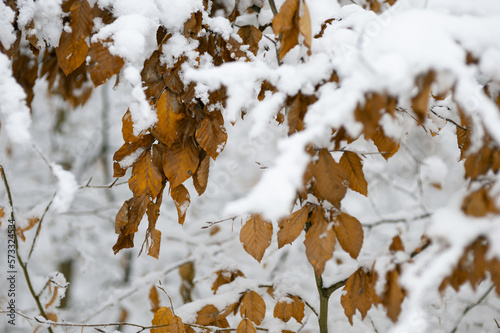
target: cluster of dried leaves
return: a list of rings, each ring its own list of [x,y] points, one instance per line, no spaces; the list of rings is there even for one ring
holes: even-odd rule
[[[147,100],[158,115],[158,123],[146,130],[134,135],[134,124],[129,110],[124,114],[122,131],[124,144],[114,155],[114,177],[123,177],[130,167],[129,187],[134,195],[123,204],[116,217],[115,227],[118,238],[113,248],[115,252],[134,246],[134,236],[143,217],[147,217],[148,225],[145,243],[149,255],[158,259],[162,234],[156,227],[165,188],[177,208],[179,224],[184,224],[191,196],[184,184],[190,177],[198,194],[202,196],[207,186],[211,158],[215,160],[224,148],[227,138],[222,111],[227,98],[225,88],[210,92],[208,103],[196,97],[194,83],[185,84],[181,77],[181,67],[188,59],[183,55],[170,68],[159,59],[172,33],[160,25],[157,31],[157,48],[145,62],[141,74]],[[295,211],[278,222],[278,248],[292,243],[304,231],[306,254],[318,277],[323,273],[326,262],[332,258],[336,243],[353,258],[357,258],[363,245],[364,235],[361,223],[356,218],[342,211],[342,200],[349,189],[368,196],[368,185],[363,172],[363,155],[342,149],[343,145],[360,139],[371,140],[385,159],[389,159],[399,150],[399,142],[385,133],[380,121],[385,114],[395,118],[402,113],[413,117],[416,124],[432,134],[425,126],[435,118],[429,111],[429,103],[454,94],[453,88],[438,97],[431,94],[431,87],[438,73],[431,71],[418,76],[414,83],[417,92],[411,100],[411,111],[398,107],[398,97],[375,91],[367,93],[354,111],[355,119],[364,126],[359,137],[351,137],[345,128],[334,129],[330,138],[332,149],[342,154],[337,163],[328,148],[310,145],[307,150],[312,158],[304,174],[303,187],[297,194]],[[0,51],[10,56],[14,76],[27,93],[27,104],[32,104],[35,79],[46,78],[50,93],[59,95],[73,106],[83,105],[89,98],[94,87],[101,85],[121,70],[124,60],[108,51],[112,40],[90,42],[93,32],[93,20],[98,17],[105,26],[115,20],[110,9],[90,6],[88,0],[67,0],[62,3],[65,23],[71,28],[63,31],[57,48],[44,46],[34,33],[23,35],[16,25],[17,41],[7,50],[0,44]],[[462,210],[468,216],[481,217],[500,212],[494,201],[488,176],[500,170],[500,149],[486,132],[481,150],[469,151],[473,121],[459,109],[460,124],[456,124],[458,145],[465,168],[465,174],[473,186],[463,201]],[[237,29],[243,43],[234,37],[222,37],[204,22],[204,13],[195,11],[183,26],[185,37],[197,42],[198,65],[203,54],[211,57],[215,66],[238,60],[249,61],[257,54],[265,26],[246,25]],[[397,320],[406,291],[399,285],[400,263],[385,275],[386,286],[382,295],[376,293],[374,287],[378,277],[374,269],[360,268],[347,279],[341,301],[350,323],[357,309],[364,318],[371,306],[381,304],[386,307],[389,318]],[[332,20],[325,21],[322,31],[313,38],[308,8],[303,0],[286,0],[272,21],[272,29],[277,37],[278,63],[298,44],[309,49],[314,39],[322,37],[323,31]],[[261,295],[255,290],[248,290],[234,303],[221,310],[210,304],[199,310],[195,325],[228,328],[227,316],[239,312],[242,319],[237,332],[254,332],[264,318],[266,305]],[[497,286],[496,291],[500,294],[500,265],[498,259],[486,259],[487,242],[480,237],[468,247],[451,275],[442,282],[441,290],[450,285],[457,289],[468,280],[474,286],[486,277],[487,271]],[[256,212],[248,217],[239,235],[245,251],[260,262],[272,240],[273,224]],[[276,118],[280,124],[287,124],[289,136],[304,129],[304,119],[310,105],[317,101],[317,96],[300,93],[288,97]],[[159,306],[155,288],[150,294],[155,314],[152,324],[166,326],[152,330],[156,332],[192,332],[194,327],[184,323],[171,309]],[[304,316],[304,301],[291,294],[288,299],[277,300],[273,316],[286,322],[292,318],[301,323]],[[181,291],[186,302],[191,301],[194,272],[192,264],[181,272],[184,285]],[[230,272],[219,271],[213,289],[215,294],[219,287],[243,275],[240,271]],[[257,99],[262,100],[266,93],[275,93],[278,89],[265,80]],[[210,17],[219,9],[226,9],[222,2],[214,1],[210,11],[206,0],[204,12]],[[317,85],[315,90],[328,83],[343,84],[334,71],[329,79]],[[232,23],[241,15],[239,6],[225,15]],[[391,252],[405,251],[398,236],[391,245]],[[380,1],[368,1],[366,7],[376,12],[380,12]],[[27,227],[18,230],[19,237],[23,239],[23,232],[35,226],[38,220],[33,218]],[[5,3],[18,13],[16,1],[9,0]],[[257,12],[262,8],[253,4],[246,12]],[[491,94],[491,98],[500,107],[500,97]],[[29,32],[33,26],[32,21],[24,28]],[[385,1],[391,6],[396,1]]]

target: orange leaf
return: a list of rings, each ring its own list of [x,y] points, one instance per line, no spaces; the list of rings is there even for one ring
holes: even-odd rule
[[[238,30],[238,34],[242,39],[244,44],[249,45],[249,50],[256,56],[259,48],[258,45],[259,42],[262,38],[262,33],[258,28],[253,25],[247,25],[242,27]]]
[[[140,153],[140,149],[144,150],[149,149],[154,141],[154,137],[149,134],[145,135],[141,135],[135,139],[130,143],[124,143],[120,149],[116,151],[113,157],[114,163],[113,167],[114,169],[114,173],[113,177],[120,177],[124,176],[128,167],[132,166],[134,161],[128,161],[124,165],[124,161],[128,156],[129,160],[131,156],[136,155],[136,156]]]
[[[379,127],[376,132],[372,139],[381,154],[386,160],[393,156],[398,150],[400,145],[392,139],[386,136],[381,127]]]
[[[240,276],[244,277],[244,275],[240,270],[232,271],[224,270],[220,270],[216,272],[217,276],[217,278],[214,282],[211,289],[213,290],[215,294],[220,286],[226,284],[230,283],[235,280],[238,276]]]
[[[24,232],[29,230],[33,228],[40,220],[38,217],[33,217],[35,218],[29,218],[28,221],[28,225],[22,228],[21,227],[17,227],[16,229],[16,233],[20,238],[23,241],[27,240],[26,239],[24,233]],[[2,216],[0,216],[0,218],[4,216],[3,208],[1,208],[0,212]]]
[[[151,153],[149,150],[144,153],[134,165],[132,171],[132,176],[129,180],[129,186],[132,191],[136,197],[143,195],[148,195],[154,198],[158,195],[162,187],[162,176],[159,171],[156,167],[152,162],[151,157]]]
[[[197,316],[196,323],[200,325],[205,325],[203,326],[211,325],[216,322],[217,318],[219,314],[219,310],[213,305],[209,304],[204,307],[199,311],[197,312]]]
[[[358,192],[363,195],[367,197],[367,183],[363,172],[361,159],[356,153],[350,152],[344,152],[339,162],[340,166],[347,172],[351,189]]]
[[[149,297],[149,298],[151,302],[151,310],[154,314],[155,313],[159,310],[159,295],[156,287],[154,286],[152,286],[150,290]]]
[[[256,324],[259,325],[265,317],[265,313],[266,307],[264,301],[260,295],[253,291],[247,291],[243,297],[240,308],[240,314],[242,318],[247,318],[251,320]]]
[[[416,84],[419,89],[418,94],[412,98],[412,110],[417,114],[419,124],[423,123],[428,112],[428,104],[430,93],[431,85],[435,78],[435,74],[434,71],[429,71],[427,74],[419,76],[416,80]]]
[[[399,277],[399,273],[397,269],[387,272],[386,280],[387,280],[385,291],[381,300],[384,305],[387,309],[387,314],[390,319],[394,322],[396,322],[398,317],[401,310],[401,305],[404,299],[405,295],[404,289],[400,286],[398,281]]]
[[[184,146],[178,142],[174,144],[164,153],[163,164],[163,170],[171,184],[171,188],[177,187],[190,177],[196,172],[199,162],[198,150],[192,140],[188,140]]]
[[[303,10],[303,14],[301,18],[300,16],[299,23],[299,29],[300,33],[304,36],[304,45],[308,48],[310,53],[312,39],[311,22],[309,11],[305,1],[303,0],[302,0]]]
[[[376,301],[376,296],[374,288],[373,288],[375,280],[372,274],[365,272],[363,268],[360,268],[348,278],[343,290],[348,292],[341,296],[341,303],[344,309],[345,314],[348,318],[352,326],[353,324],[352,317],[358,309],[364,319],[367,313],[367,312]]]
[[[86,40],[86,38],[90,36],[93,24],[92,10],[87,0],[79,0],[74,1],[70,9],[71,12],[69,26],[71,28],[71,32],[63,31],[60,38],[59,45],[56,50],[59,65],[65,74],[68,75],[80,66],[86,58],[89,49]]]
[[[118,73],[124,65],[124,61],[118,56],[113,55],[108,51],[110,50],[101,43],[103,42],[91,43],[91,45],[88,54],[90,57],[90,61],[88,66],[88,70],[95,87],[99,86],[108,80],[112,76]]]
[[[272,224],[266,221],[258,214],[252,214],[246,222],[242,228],[240,232],[240,240],[243,244],[245,251],[251,255],[260,263],[265,251],[271,243],[272,233]]]
[[[306,205],[304,207],[279,221],[278,225],[280,229],[277,235],[279,248],[280,248],[287,244],[291,244],[300,234],[304,230],[304,226],[307,220],[308,215],[310,210]]]
[[[319,153],[319,160],[314,165],[312,169],[312,173],[316,181],[314,184],[314,189],[313,193],[321,200],[326,199],[337,208],[340,208],[340,202],[345,195],[349,184],[348,179],[348,175],[344,169],[339,164],[335,162],[330,153],[326,149],[322,149]]]
[[[180,121],[186,116],[183,112],[183,106],[179,102],[176,97],[169,89],[165,89],[158,99],[156,106],[158,120],[152,132],[155,137],[169,147],[176,141],[179,139],[179,129]]]
[[[168,328],[169,333],[183,333],[185,332],[185,328],[181,318],[177,316],[175,316],[171,321],[169,326]]]
[[[159,254],[161,241],[161,231],[160,231],[156,229],[152,229],[151,232],[151,244],[148,250],[148,255],[153,257],[157,259],[159,258]]]
[[[165,307],[161,307],[155,314],[153,319],[152,320],[152,324],[155,326],[163,326],[164,324],[164,327],[151,329],[151,333],[169,333],[169,326],[172,321],[174,318],[174,316],[172,312],[169,308]]]
[[[237,333],[256,333],[256,330],[254,325],[251,320],[244,318],[240,323],[237,328]]]
[[[170,194],[173,200],[177,210],[178,216],[178,223],[182,225],[185,221],[187,209],[190,203],[190,196],[188,190],[182,184],[172,189]]]
[[[394,252],[400,251],[404,251],[404,246],[402,241],[398,234],[397,236],[393,237],[393,239],[389,249]]]
[[[486,188],[483,187],[478,190],[471,193],[464,198],[462,205],[462,210],[468,215],[478,217],[483,217],[490,213],[496,214],[500,212],[496,205],[495,201],[489,196]]]
[[[203,119],[199,127],[196,132],[196,140],[200,145],[208,154],[211,157],[215,160],[222,150],[223,150],[227,140],[227,135],[226,130],[224,126],[224,121],[222,115],[220,111],[216,111],[216,115],[213,117],[207,117]]]
[[[334,226],[335,232],[340,245],[352,258],[356,259],[358,256],[362,246],[363,242],[363,231],[361,223],[354,217],[346,213],[342,213],[335,217],[336,224],[335,222]]]
[[[306,234],[304,244],[306,247],[306,254],[309,261],[314,268],[317,275],[321,275],[323,272],[325,264],[331,257],[332,259],[335,243],[335,232],[333,228],[324,217],[324,210],[316,206],[313,210],[313,214],[311,218],[312,224]]]

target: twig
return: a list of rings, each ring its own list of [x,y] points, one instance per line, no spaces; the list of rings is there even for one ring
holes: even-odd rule
[[[118,186],[123,185],[128,183],[127,181],[116,184],[119,178],[115,179],[110,185],[101,185],[91,186],[90,183],[92,179],[93,178],[90,178],[86,185],[83,185],[79,187],[79,189],[90,188],[100,189],[98,188],[106,189],[110,189],[115,186]]]
[[[385,224],[393,224],[405,222],[415,221],[427,218],[431,216],[433,214],[429,213],[426,213],[412,218],[390,219],[384,220],[369,224],[362,224],[363,227],[368,229],[372,229],[374,227]]]
[[[479,299],[478,301],[466,307],[462,313],[458,322],[451,332],[451,333],[455,333],[457,331],[458,327],[463,319],[467,313],[475,307],[479,305],[488,295],[493,289],[495,287],[494,283]]]
[[[31,257],[36,242],[41,229],[41,227],[43,220],[51,205],[56,195],[56,193],[55,192],[45,210],[38,223],[38,226],[32,243],[29,254],[27,259],[27,263],[28,263]]]
[[[500,326],[497,320],[494,318],[494,320],[498,328],[500,329]]]
[[[41,303],[39,298],[35,292],[33,288],[29,274],[27,268],[27,263],[24,262],[19,254],[18,241],[17,233],[14,230],[14,238],[15,242],[16,256],[20,265],[22,269],[30,292],[32,296],[36,303],[41,315],[45,318],[47,318],[45,311]],[[13,222],[15,228],[15,218],[14,207],[11,193],[10,189],[4,169],[2,165],[0,165],[0,171],[6,190],[8,196],[9,202],[11,209],[11,218]],[[48,332],[53,333],[51,327],[48,327]]]
[[[277,11],[276,6],[274,0],[269,0],[269,3],[274,16],[276,16],[278,12]]]
[[[211,227],[216,224],[224,222],[229,220],[233,220],[233,221],[239,216],[233,216],[228,218],[216,221],[212,221],[206,222],[207,225],[202,227],[202,229],[206,229]]]
[[[430,110],[433,114],[442,119],[452,123],[453,124],[457,127],[465,131],[467,131],[468,130],[464,127],[460,125],[453,120],[451,119],[440,115],[433,110],[433,109],[435,106],[430,109]],[[448,110],[450,109],[448,108],[447,108]]]

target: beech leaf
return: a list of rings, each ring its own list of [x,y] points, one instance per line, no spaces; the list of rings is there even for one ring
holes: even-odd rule
[[[269,246],[271,242],[272,234],[273,229],[272,224],[266,221],[258,214],[252,214],[243,226],[240,232],[240,240],[243,244],[244,249],[248,253],[253,257],[260,263],[265,251]]]

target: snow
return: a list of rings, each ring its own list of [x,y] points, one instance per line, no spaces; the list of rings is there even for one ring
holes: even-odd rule
[[[74,176],[71,172],[64,170],[61,166],[56,164],[52,164],[51,169],[54,174],[58,180],[58,189],[54,198],[52,208],[58,213],[62,213],[67,211],[70,207],[73,200],[78,189],[78,185]]]
[[[4,49],[9,49],[11,45],[15,42],[16,38],[12,24],[15,18],[15,14],[9,6],[8,7],[3,1],[0,5],[0,43],[6,48]]]
[[[56,47],[58,46],[63,27],[62,18],[63,13],[61,7],[62,0],[46,0],[42,1],[26,0],[19,0],[17,3],[19,13],[17,25],[23,29],[33,20],[35,30],[39,41],[38,46],[43,47],[43,43],[44,41],[49,45]]]

